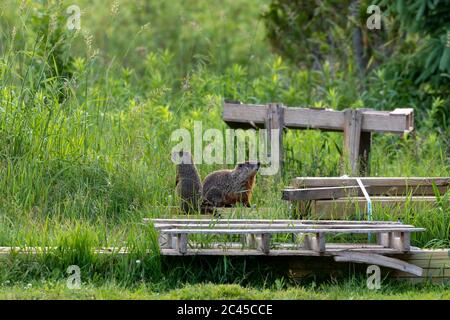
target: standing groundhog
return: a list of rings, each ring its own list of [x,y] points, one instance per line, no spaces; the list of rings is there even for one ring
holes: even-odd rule
[[[221,170],[210,173],[203,182],[202,207],[205,211],[212,207],[228,207],[237,203],[241,203],[249,208],[252,195],[252,191],[255,184],[255,180],[256,174],[260,167],[260,163],[254,163],[246,162],[237,165],[233,170]]]
[[[190,153],[183,151],[172,153],[172,160],[177,163],[176,170],[176,190],[181,199],[181,209],[186,213],[198,212],[202,193],[202,187],[201,180]]]

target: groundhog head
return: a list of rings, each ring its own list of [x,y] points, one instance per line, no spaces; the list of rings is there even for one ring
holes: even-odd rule
[[[172,155],[172,162],[178,165],[179,164],[193,164],[193,159],[191,153],[186,151],[180,150],[181,151],[173,152]]]
[[[258,171],[260,167],[260,162],[243,162],[245,163],[241,163],[237,164],[234,170],[235,175],[240,179],[238,180],[245,182],[254,177]]]

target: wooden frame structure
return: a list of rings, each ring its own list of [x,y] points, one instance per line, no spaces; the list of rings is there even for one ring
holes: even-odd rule
[[[297,129],[318,129],[324,131],[340,131],[344,133],[344,148],[349,160],[352,175],[369,174],[369,157],[371,145],[372,132],[404,134],[414,131],[414,116],[413,109],[407,108],[396,109],[392,111],[377,111],[369,109],[349,109],[341,111],[326,109],[302,108],[286,107],[281,104],[251,105],[224,102],[222,118],[232,128],[256,128],[279,129],[278,137],[280,144],[279,152],[280,166],[281,171],[283,164],[283,151],[282,144],[284,128]]]
[[[221,220],[199,219],[146,219],[145,223],[152,223],[154,227],[159,233],[160,250],[162,255],[176,256],[193,255],[219,255],[250,256],[254,255],[277,256],[333,256],[336,262],[352,261],[358,263],[373,263],[418,275],[422,274],[422,269],[383,255],[403,254],[410,251],[410,232],[420,232],[426,230],[398,222],[380,221],[362,222],[358,221],[326,220],[265,220],[255,219],[251,220],[239,219]],[[336,244],[326,243],[326,236],[333,234],[364,234],[372,233],[377,235],[377,244],[365,244],[343,243]],[[239,235],[241,240],[237,242],[224,241],[205,244],[193,242],[188,245],[190,235],[225,235],[229,236]],[[276,243],[271,242],[272,235],[280,235],[292,234],[294,239],[302,239],[301,243]]]

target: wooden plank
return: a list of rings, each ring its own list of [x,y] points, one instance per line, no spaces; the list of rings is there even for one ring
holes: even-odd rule
[[[368,253],[342,252],[334,257],[335,262],[350,262],[372,264],[387,267],[405,272],[411,274],[418,276],[422,276],[423,272],[422,268],[398,259],[383,256],[378,254]]]
[[[363,194],[359,186],[354,186],[332,187],[302,188],[287,188],[282,191],[282,199],[289,201],[320,200],[335,199],[351,197],[361,197]],[[434,191],[432,187],[428,186],[420,186],[412,188],[380,186],[365,186],[368,193],[373,196],[392,195],[406,194],[410,196],[419,195],[434,195]],[[443,187],[439,187],[440,192],[444,193],[447,191],[447,187]]]
[[[284,111],[284,123],[287,128],[300,129],[319,129],[325,131],[344,131],[344,112],[328,109],[286,107]],[[414,129],[411,127],[413,111],[409,110],[394,113],[386,111],[378,111],[365,109],[362,114],[362,131],[373,132],[385,132],[400,133],[409,132]],[[267,105],[254,105],[242,104],[224,103],[222,115],[223,120],[230,126],[243,128],[250,127],[264,127],[267,110]]]
[[[426,230],[423,228],[404,228],[400,227],[390,228],[362,228],[358,229],[340,228],[333,229],[313,228],[304,228],[294,227],[289,229],[281,229],[277,228],[271,229],[214,229],[210,228],[206,229],[164,229],[160,231],[164,233],[177,234],[185,233],[188,234],[221,234],[225,235],[238,234],[254,234],[269,233],[273,234],[278,233],[282,234],[283,233],[289,234],[290,233],[349,233],[354,234],[388,232],[420,232]]]
[[[359,177],[365,186],[369,186],[376,187],[374,186],[405,187],[430,186],[434,183],[438,186],[450,187],[450,177]],[[341,177],[297,177],[292,180],[292,185],[296,188],[306,188],[329,187],[356,186],[357,184],[355,178]]]
[[[414,228],[413,225],[400,224],[402,225],[388,224],[367,224],[363,223],[357,224],[319,224],[315,225],[311,224],[294,223],[284,224],[235,224],[232,223],[228,224],[195,224],[173,223],[163,223],[161,224],[154,224],[154,228],[158,230],[161,229],[172,229],[176,228],[195,229],[253,229],[257,228],[262,229],[270,229],[274,228],[279,229],[306,228],[337,229],[336,228],[340,229],[344,228],[348,229],[373,228],[387,228],[385,229],[394,228],[400,226],[405,229]]]
[[[231,127],[236,128],[241,128],[258,127],[262,128],[265,124],[265,120],[267,115],[267,105],[251,105],[237,104],[225,103],[223,108],[222,117],[225,122]]]
[[[314,250],[298,249],[293,250],[289,249],[271,250],[266,254],[259,250],[249,249],[238,249],[222,248],[218,249],[192,248],[182,255],[191,256],[264,256],[305,257],[311,257],[332,256],[343,250],[330,250],[326,247],[325,252],[319,252]],[[360,252],[366,252],[393,255],[397,253],[391,249],[384,249],[373,250],[367,249],[355,249],[349,251]],[[180,253],[174,249],[161,249],[161,254],[169,256],[180,256]]]
[[[279,219],[188,219],[184,218],[178,219],[154,218],[155,219],[147,218],[143,218],[144,223],[173,223],[196,224],[241,224],[309,224],[324,224],[322,225],[335,224],[339,225],[342,224],[358,224],[371,225],[383,224],[404,225],[400,222],[396,221],[366,221],[344,220],[301,220]]]

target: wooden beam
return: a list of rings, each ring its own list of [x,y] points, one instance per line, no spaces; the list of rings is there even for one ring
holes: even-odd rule
[[[302,129],[319,129],[325,131],[344,131],[344,112],[327,109],[286,107],[284,111],[284,123],[287,128]],[[388,132],[401,134],[414,130],[411,125],[413,117],[413,109],[396,109],[392,112],[386,111],[378,111],[365,109],[363,113],[361,127],[361,131],[372,132]],[[267,105],[252,105],[244,104],[224,103],[222,117],[225,122],[232,127],[237,127],[241,128],[250,127],[263,127],[265,123],[265,119],[267,112]]]
[[[398,270],[409,273],[413,275],[420,276],[423,274],[423,269],[415,265],[405,262],[401,260],[377,254],[371,253],[347,252],[343,252],[338,254],[333,259],[337,262],[351,262],[360,263],[373,264]]]
[[[219,230],[232,229],[270,229],[274,228],[279,229],[306,228],[337,229],[347,228],[345,229],[373,228],[396,228],[400,227],[405,229],[414,227],[413,225],[399,224],[400,225],[390,224],[367,224],[363,223],[355,224],[317,224],[289,223],[281,224],[277,223],[271,224],[260,224],[254,223],[243,224],[239,223],[233,224],[197,224],[175,223],[163,223],[159,224],[155,223],[154,226],[156,230],[165,229],[203,229],[207,229],[207,228]]]
[[[175,219],[157,218],[153,219],[145,218],[143,220],[144,223],[151,223],[156,224],[163,223],[173,223],[196,224],[206,224],[210,225],[229,224],[275,224],[273,225],[282,224],[311,224],[326,225],[330,224],[335,225],[345,224],[370,225],[386,224],[393,225],[404,225],[400,222],[396,221],[364,221],[342,220],[302,220],[280,219],[195,219],[183,218]]]
[[[377,177],[359,177],[365,186],[379,186],[402,187],[430,186],[434,183],[437,187],[441,186],[450,188],[450,177]],[[292,180],[292,186],[299,188],[334,187],[345,186],[356,186],[357,184],[355,178],[329,177],[297,177]]]
[[[266,229],[217,229],[213,228],[201,229],[186,229],[188,228],[180,229],[176,228],[170,229],[162,229],[161,232],[174,234],[178,235],[183,234],[221,234],[225,235],[240,234],[257,234],[268,233],[272,234],[309,233],[343,233],[356,234],[369,233],[392,232],[420,232],[425,231],[425,229],[416,227],[412,228],[399,226],[394,226],[387,228],[365,228],[363,227],[358,229],[346,228],[328,228],[330,229],[322,228],[306,228],[295,227],[287,229],[280,228]]]

